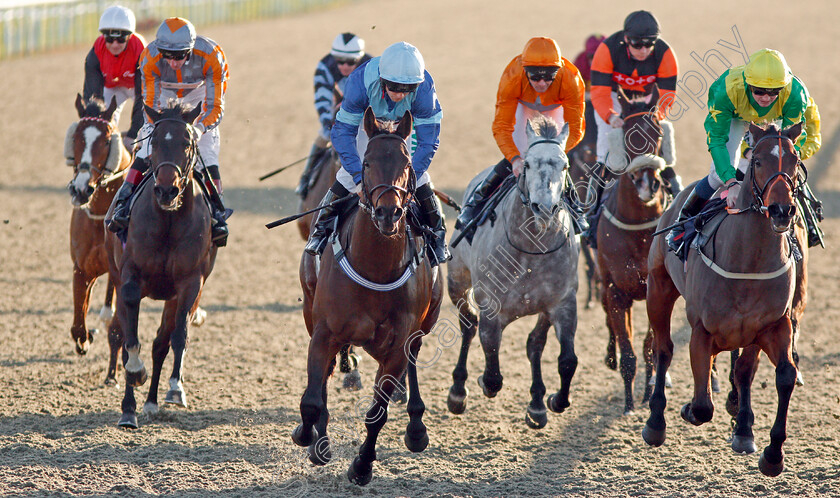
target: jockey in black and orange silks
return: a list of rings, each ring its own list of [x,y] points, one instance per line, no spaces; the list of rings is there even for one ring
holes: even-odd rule
[[[203,108],[202,112],[193,127],[199,136],[197,142],[200,160],[195,169],[203,175],[213,209],[213,230],[212,237],[217,246],[225,246],[228,234],[226,218],[229,214],[224,206],[219,165],[220,136],[219,125],[224,114],[225,97],[229,75],[227,62],[223,50],[215,41],[203,36],[197,36],[194,26],[186,19],[174,17],[163,21],[158,29],[155,40],[148,45],[141,56],[140,63],[142,97],[145,104],[157,110],[165,108],[171,100]],[[128,226],[130,196],[148,167],[147,160],[151,152],[150,140],[144,140],[122,186],[115,197],[113,219],[107,224],[110,230],[118,232]],[[147,138],[155,128],[148,118],[140,132],[141,138]]]

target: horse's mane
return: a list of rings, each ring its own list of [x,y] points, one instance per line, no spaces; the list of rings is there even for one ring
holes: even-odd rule
[[[530,119],[529,121],[533,130],[534,130],[535,134],[545,139],[549,139],[556,138],[560,132],[557,123],[552,119],[544,115],[539,115]]]
[[[399,122],[398,120],[388,120],[376,118],[377,125],[378,129],[373,136],[376,136],[382,134],[388,134],[395,133]]]
[[[161,118],[167,118],[182,119],[182,115],[194,109],[195,107],[175,99],[169,99],[161,110]]]
[[[772,122],[763,126],[761,125],[755,125],[763,130],[767,134],[779,135],[783,131],[781,127],[776,125],[777,124]]]
[[[105,102],[101,99],[97,97],[90,97],[84,104],[84,113],[83,113],[85,117],[97,117],[102,115],[107,109]]]

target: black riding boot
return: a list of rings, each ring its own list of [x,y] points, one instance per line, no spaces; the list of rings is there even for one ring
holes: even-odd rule
[[[445,238],[446,233],[445,220],[441,210],[440,204],[430,184],[426,184],[416,189],[417,200],[423,212],[424,218],[424,222],[433,233],[433,238],[427,252],[431,266],[433,267],[448,261],[451,257],[446,245]]]
[[[586,216],[587,228],[582,234],[581,238],[587,242],[592,249],[597,249],[597,234],[598,222],[600,218],[600,207],[602,195],[605,187],[605,183],[602,172],[603,164],[600,162],[598,166],[602,169],[594,169],[592,176],[590,176],[589,184],[587,188],[587,201],[588,207]]]
[[[226,208],[221,190],[221,181],[219,165],[210,165],[205,168],[202,176],[198,181],[203,181],[208,191],[213,210],[212,214],[213,222],[211,228],[211,238],[215,245],[219,247],[225,247],[229,233],[229,229],[226,220],[232,212]]]
[[[137,185],[128,181],[128,177],[135,171],[140,173],[139,177],[142,178],[142,176],[148,168],[148,162],[143,158],[136,157],[131,167],[122,185],[115,195],[113,203],[114,207],[112,217],[107,223],[107,228],[112,232],[117,233],[128,228],[130,213],[130,200]]]
[[[576,235],[588,232],[589,228],[589,224],[586,217],[583,205],[578,197],[575,187],[570,176],[566,174],[566,184],[564,196],[566,204],[569,209],[569,213],[572,219],[573,228]]]
[[[456,221],[455,228],[461,230],[470,222],[486,200],[498,187],[506,177],[510,175],[512,171],[512,165],[507,159],[503,159],[497,163],[487,177],[476,187],[471,196],[462,208]]]
[[[668,182],[668,189],[670,193],[675,198],[677,195],[683,188],[681,184],[681,179],[672,166],[667,166],[662,170],[661,175],[662,179]]]
[[[304,199],[307,197],[308,193],[310,178],[315,166],[321,159],[323,155],[328,149],[325,143],[325,146],[319,145],[324,141],[319,137],[317,141],[312,145],[305,168],[300,178],[299,183],[294,192]]]
[[[679,213],[676,223],[680,223],[671,230],[666,237],[669,248],[682,260],[685,251],[684,242],[685,228],[685,224],[681,223],[699,214],[703,207],[709,200],[699,195],[695,186],[690,193],[683,204]]]
[[[339,182],[335,182],[334,184],[328,191],[318,206],[326,206],[318,212],[314,227],[305,247],[305,251],[313,255],[320,255],[323,251],[326,245],[328,237],[332,234],[337,218],[345,209],[351,205],[348,201],[336,204],[331,204],[337,200],[350,194]]]
[[[808,247],[814,247],[819,245],[825,248],[823,232],[817,223],[823,221],[823,213],[822,202],[817,199],[807,183],[804,183],[803,187],[800,191],[798,198],[801,207],[803,220],[807,231],[808,241]]]

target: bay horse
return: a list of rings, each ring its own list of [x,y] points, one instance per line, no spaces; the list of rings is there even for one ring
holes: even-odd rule
[[[86,321],[91,291],[97,278],[109,271],[104,239],[104,218],[116,192],[122,184],[125,173],[131,162],[131,154],[124,146],[119,132],[110,121],[117,106],[115,98],[108,107],[98,97],[84,101],[79,93],[74,103],[80,119],[68,132],[65,145],[65,156],[73,158],[74,177],[68,185],[73,207],[70,223],[70,253],[73,264],[73,292],[74,316],[70,331],[75,345],[75,352],[80,355],[86,354],[93,339],[92,331],[87,328]],[[113,316],[114,285],[109,277],[104,302],[99,314],[102,330],[107,330]],[[106,385],[117,382],[110,371],[105,380]]]
[[[378,435],[387,420],[388,403],[403,374],[407,370],[409,393],[407,409],[410,418],[404,443],[413,452],[423,451],[428,444],[428,435],[422,418],[425,408],[419,392],[416,363],[423,336],[431,330],[438,318],[442,296],[442,287],[437,271],[430,266],[420,239],[407,226],[406,215],[415,187],[415,179],[406,142],[412,127],[412,115],[407,111],[398,124],[378,121],[369,107],[364,114],[364,129],[370,138],[364,155],[359,210],[351,214],[332,239],[320,260],[304,252],[300,268],[301,285],[304,293],[303,316],[310,337],[307,368],[308,382],[300,404],[302,423],[293,430],[292,438],[295,443],[309,448],[309,458],[315,465],[325,465],[331,458],[328,434],[327,381],[334,368],[336,354],[347,344],[363,347],[379,364],[372,403],[365,417],[367,435],[347,473],[349,480],[359,485],[370,483],[376,453],[375,446]]]
[[[468,393],[466,386],[468,353],[477,328],[485,357],[485,371],[477,380],[485,396],[493,398],[502,387],[503,377],[500,370],[499,353],[503,330],[513,321],[523,316],[538,315],[537,323],[527,338],[527,353],[532,375],[531,399],[526,411],[525,423],[532,428],[543,428],[548,422],[546,406],[554,412],[561,413],[570,405],[569,392],[578,361],[574,348],[577,319],[576,295],[578,288],[577,266],[579,255],[578,238],[574,236],[571,217],[564,205],[563,199],[569,163],[564,151],[569,132],[567,123],[560,131],[553,119],[538,115],[526,124],[528,148],[524,155],[524,167],[515,185],[497,207],[497,220],[494,224],[486,223],[478,227],[471,243],[462,243],[453,249],[448,274],[449,297],[458,309],[462,336],[460,352],[447,402],[450,411],[459,414],[465,412]],[[557,362],[561,389],[543,401],[546,390],[542,377],[541,360],[549,328],[553,325],[562,348]],[[466,197],[485,175],[486,171],[471,180]]]
[[[799,156],[793,145],[802,132],[802,122],[781,131],[773,124],[763,128],[751,123],[749,130],[756,144],[735,206],[705,248],[690,251],[685,264],[669,251],[664,235],[658,235],[651,246],[647,296],[648,317],[654,332],[654,348],[657,365],[656,384],[650,403],[651,412],[641,436],[649,445],[660,446],[666,437],[664,378],[673,356],[673,343],[670,337],[670,319],[676,299],[682,294],[686,303],[686,315],[692,331],[689,347],[694,383],[694,397],[681,409],[681,416],[696,426],[712,419],[714,408],[709,391],[711,360],[720,352],[745,347],[744,352],[736,362],[734,375],[739,401],[731,447],[737,452],[755,451],[752,433],[753,414],[750,404],[750,387],[757,364],[759,350],[763,350],[776,367],[777,413],[770,434],[770,443],[762,453],[758,465],[763,474],[776,477],[784,468],[783,444],[786,438],[787,413],[798,373],[792,359],[793,321],[798,320],[804,310],[805,290],[804,268],[800,271],[796,255],[805,251],[804,231],[796,226],[795,196],[802,185]],[[674,222],[685,194],[681,194],[661,219],[659,227],[668,227]]]
[[[123,338],[123,360],[126,382],[119,427],[138,428],[134,388],[144,384],[148,377],[145,366],[139,356],[138,317],[140,302],[143,297],[166,301],[152,350],[153,368],[150,388],[143,410],[148,416],[158,412],[157,391],[163,362],[171,346],[174,354],[174,364],[165,401],[186,407],[186,396],[183,388],[181,370],[188,339],[188,318],[195,312],[204,283],[212,271],[216,255],[216,247],[210,239],[211,212],[193,172],[198,157],[197,134],[192,126],[201,111],[201,105],[191,109],[180,103],[159,112],[146,105],[145,111],[154,124],[154,129],[150,136],[152,151],[148,159],[151,168],[148,181],[137,188],[124,246],[111,231],[106,236],[110,274],[117,288],[117,312],[108,337]]]
[[[617,177],[605,191],[597,229],[597,259],[601,285],[601,301],[606,317],[606,324],[609,335],[605,363],[612,370],[617,369],[616,344],[621,348],[620,372],[625,388],[625,415],[632,413],[635,408],[633,389],[637,361],[633,346],[632,306],[634,301],[646,298],[647,259],[655,227],[671,199],[660,173],[666,165],[666,160],[660,157],[665,130],[657,112],[658,88],[653,84],[647,93],[630,92],[631,98],[622,90],[618,95],[624,121],[623,128],[611,131],[607,166]],[[652,335],[649,330],[643,344],[646,377],[643,401],[647,401],[652,389],[650,382],[653,366],[651,354]],[[668,153],[669,159],[673,163],[673,153]]]

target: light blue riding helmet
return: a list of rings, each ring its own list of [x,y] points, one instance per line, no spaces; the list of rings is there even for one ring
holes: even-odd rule
[[[403,84],[416,85],[424,81],[425,64],[422,56],[416,47],[406,42],[399,42],[391,45],[384,50],[381,56],[379,64],[380,77],[387,81]]]

